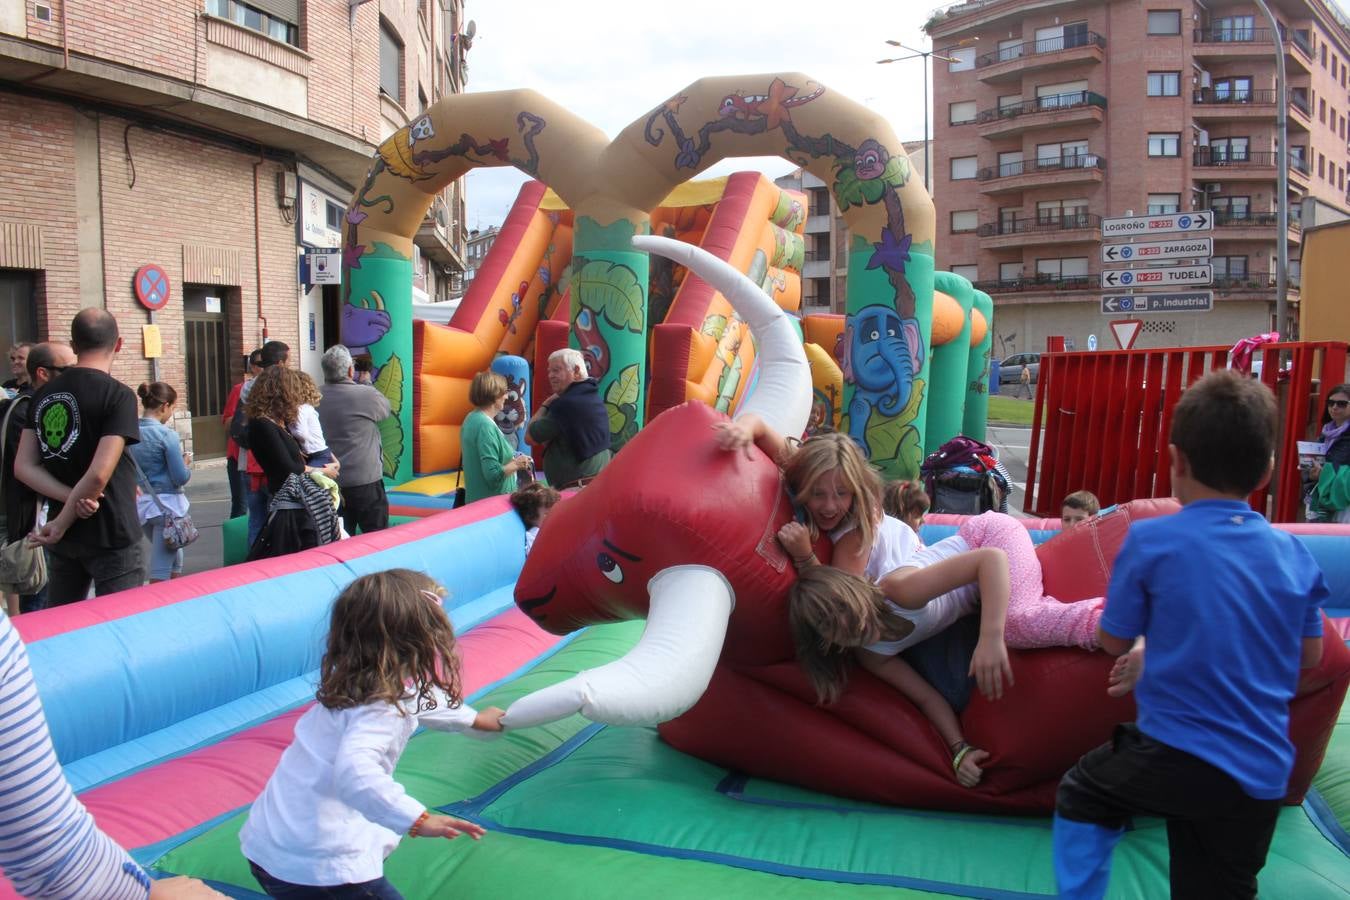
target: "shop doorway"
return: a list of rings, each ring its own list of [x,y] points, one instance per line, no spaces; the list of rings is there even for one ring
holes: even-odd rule
[[[184,341],[188,407],[192,413],[191,423],[194,455],[199,459],[223,456],[226,448],[226,428],[221,419],[226,399],[231,388],[230,371],[228,310],[232,299],[229,294],[236,289],[214,286],[184,285]]]

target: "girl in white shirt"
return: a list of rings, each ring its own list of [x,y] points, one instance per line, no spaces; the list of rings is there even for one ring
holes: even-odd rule
[[[383,861],[405,834],[415,837],[481,837],[485,830],[472,822],[433,813],[409,796],[391,775],[412,734],[420,726],[446,731],[499,731],[503,710],[493,707],[478,713],[462,702],[454,632],[441,603],[446,591],[424,574],[401,568],[362,576],[351,583],[335,601],[316,704],[297,721],[294,739],[253,807],[241,834],[241,848],[262,888],[271,896],[291,898],[375,897],[387,900],[403,897],[383,875]]]
[[[1001,664],[990,674],[979,671],[973,659],[969,671],[988,700],[1001,699],[1004,681],[1014,683],[1004,644],[1022,648],[1068,646],[1097,647],[1096,629],[1105,602],[1100,598],[1064,603],[1044,595],[1041,569],[1029,535],[1022,525],[1005,514],[990,512],[963,521],[956,535],[923,548],[874,583],[829,566],[803,567],[788,597],[788,613],[799,660],[824,704],[837,699],[846,682],[849,657],[902,693],[928,717],[952,752],[954,775],[963,786],[974,787],[981,778],[980,764],[990,755],[965,743],[952,705],[898,654],[907,648],[937,634],[963,616],[980,610],[980,642],[1002,649]]]

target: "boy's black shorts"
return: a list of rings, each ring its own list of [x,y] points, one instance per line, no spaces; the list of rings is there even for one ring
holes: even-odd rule
[[[1281,800],[1258,800],[1248,795],[1230,775],[1195,756],[1152,739],[1132,724],[1117,726],[1112,742],[1087,753],[1062,779],[1057,794],[1057,814],[1064,818],[1111,828],[1126,827],[1134,814],[1165,818],[1169,837],[1171,895],[1175,898],[1255,898],[1257,891],[1257,874],[1264,865],[1281,804]]]

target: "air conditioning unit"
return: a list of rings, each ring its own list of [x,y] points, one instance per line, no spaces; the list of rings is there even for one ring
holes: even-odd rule
[[[1207,71],[1201,71],[1199,74],[1201,88],[1207,88],[1211,86],[1211,74]]]
[[[1204,191],[1208,194],[1216,194],[1221,192],[1222,188],[1221,183],[1206,183],[1204,186]]]

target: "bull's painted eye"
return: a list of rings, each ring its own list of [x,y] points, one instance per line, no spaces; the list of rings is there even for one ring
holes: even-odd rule
[[[616,584],[622,583],[624,579],[624,574],[622,569],[614,558],[608,554],[603,552],[597,555],[597,563],[601,572],[607,579]]]

